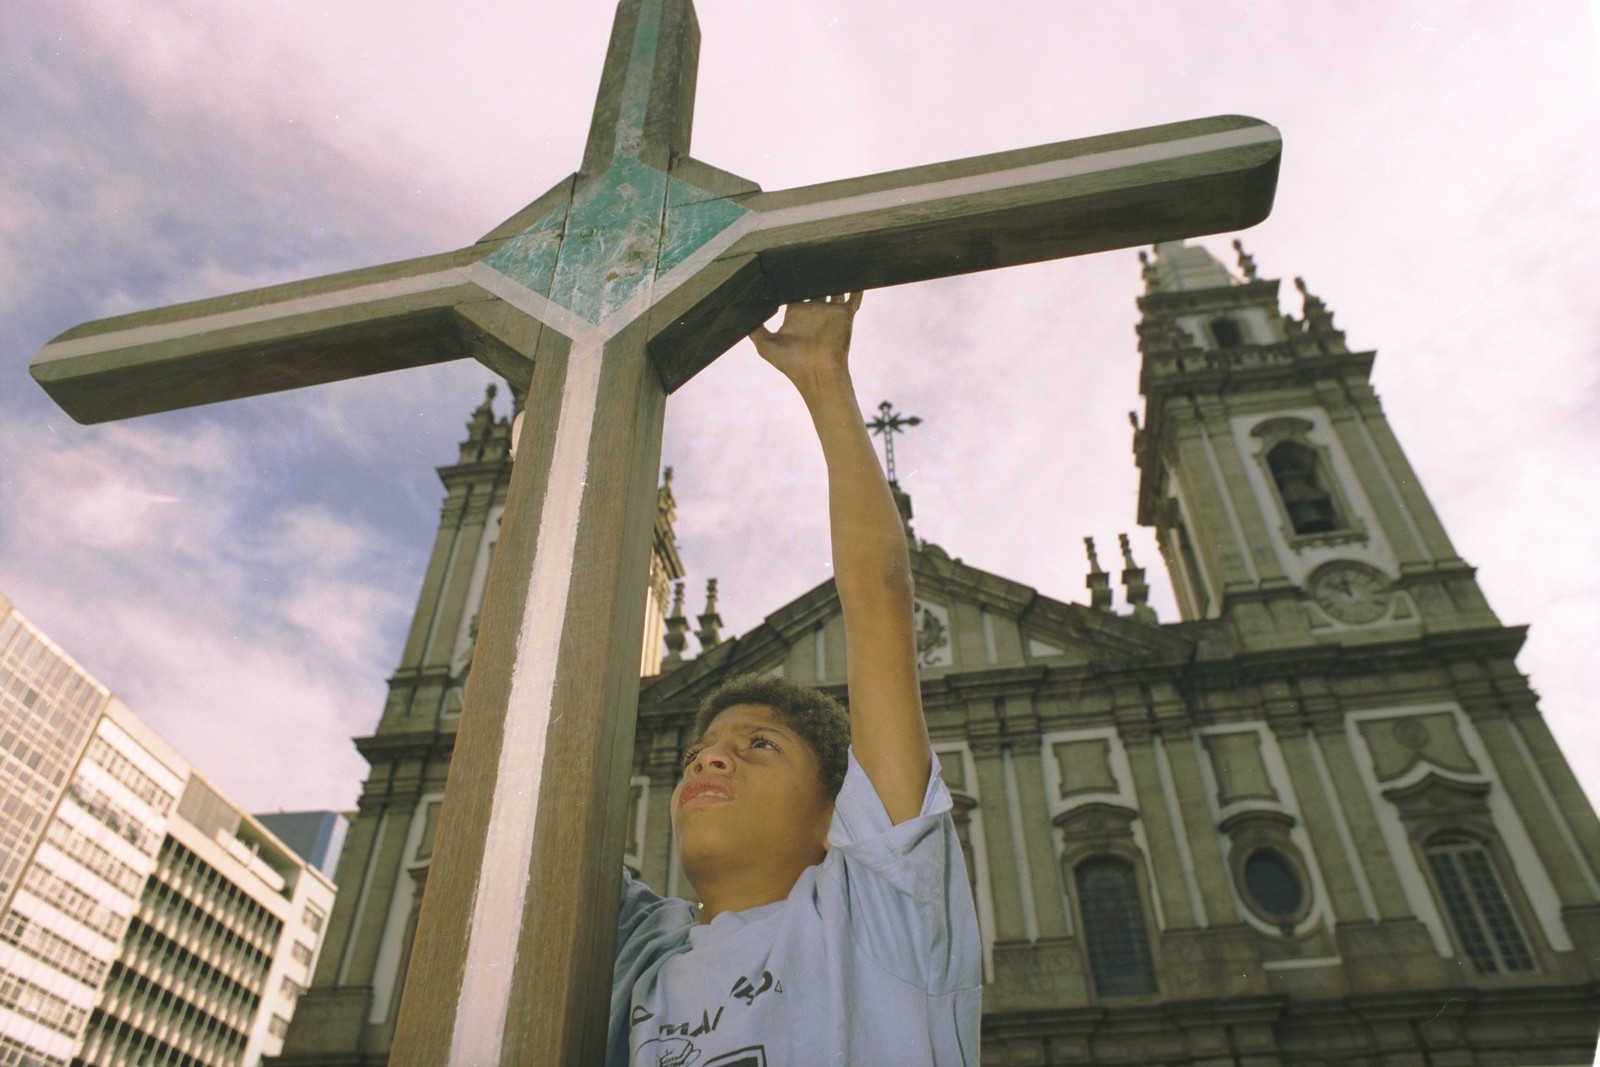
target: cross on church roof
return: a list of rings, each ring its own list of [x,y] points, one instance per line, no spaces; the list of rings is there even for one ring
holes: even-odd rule
[[[922,420],[917,416],[903,416],[893,410],[891,402],[885,399],[878,407],[878,417],[867,422],[869,430],[884,437],[887,478],[891,485],[898,487],[895,464],[894,447],[894,434],[904,432],[905,428],[920,425]]]

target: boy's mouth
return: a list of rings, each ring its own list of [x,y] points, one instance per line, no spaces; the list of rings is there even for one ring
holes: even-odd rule
[[[723,800],[733,800],[733,791],[726,782],[718,778],[704,778],[684,786],[679,795],[677,803],[680,808],[693,800],[705,797]]]

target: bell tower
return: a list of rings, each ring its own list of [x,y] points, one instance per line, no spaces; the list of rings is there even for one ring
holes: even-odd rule
[[[1351,350],[1325,304],[1296,279],[1302,309],[1299,318],[1279,312],[1279,280],[1258,278],[1253,260],[1236,241],[1237,275],[1202,247],[1173,241],[1141,255],[1146,291],[1139,299],[1144,421],[1135,420],[1135,454],[1141,473],[1138,520],[1155,528],[1185,619],[1229,617],[1249,646],[1268,647],[1323,641],[1346,642],[1499,625],[1465,562],[1460,558],[1398,443],[1369,380],[1375,352]]]

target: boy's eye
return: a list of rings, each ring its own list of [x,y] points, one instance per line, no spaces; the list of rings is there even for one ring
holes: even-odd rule
[[[682,762],[684,768],[691,766],[693,761],[700,751],[700,746],[694,746],[685,752]]]
[[[757,736],[751,739],[751,747],[763,747],[777,751],[777,745],[769,739],[763,736]]]

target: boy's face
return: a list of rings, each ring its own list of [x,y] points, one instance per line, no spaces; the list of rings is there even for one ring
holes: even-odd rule
[[[703,736],[686,753],[684,773],[672,797],[673,826],[684,868],[691,880],[734,867],[771,866],[778,872],[792,867],[795,875],[824,856],[833,807],[821,784],[819,763],[810,745],[771,708],[744,703],[726,708],[713,719]]]

